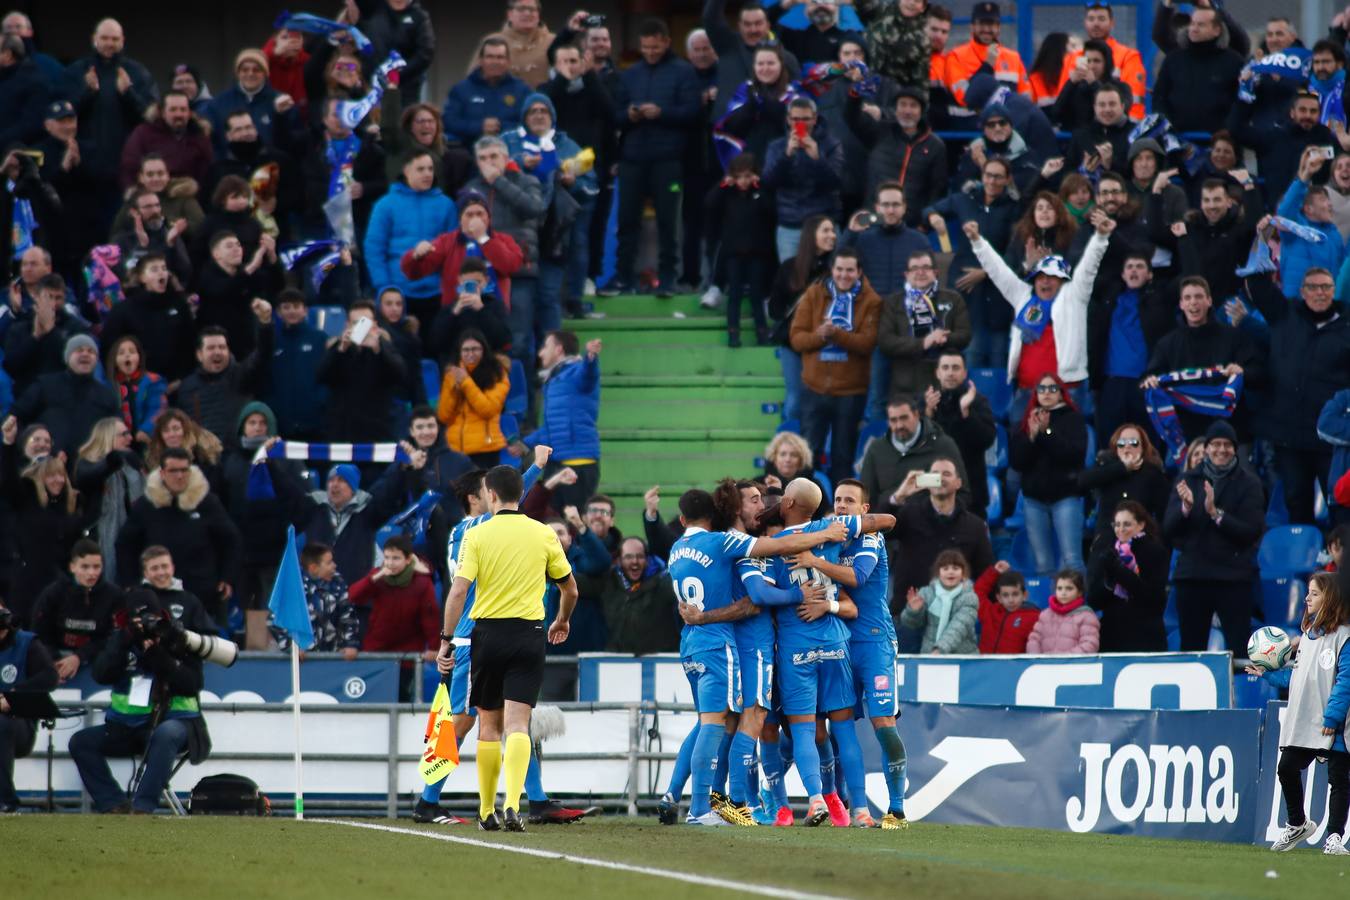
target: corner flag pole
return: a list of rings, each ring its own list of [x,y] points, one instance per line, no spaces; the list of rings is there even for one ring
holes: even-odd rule
[[[292,703],[295,741],[294,761],[295,765],[295,819],[304,820],[303,799],[302,756],[301,743],[302,738],[300,700],[299,649],[297,642],[292,640],[291,647]]]

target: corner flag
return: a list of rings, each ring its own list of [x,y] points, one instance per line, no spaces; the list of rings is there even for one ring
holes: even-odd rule
[[[269,608],[273,615],[275,624],[287,633],[293,644],[304,650],[310,649],[315,640],[310,615],[305,596],[295,540],[294,526],[288,526],[287,541],[269,603]]]
[[[288,526],[287,542],[269,602],[275,624],[286,632],[290,639],[292,684],[292,703],[295,734],[295,814],[297,819],[303,819],[303,783],[302,776],[299,656],[302,647],[307,649],[316,642],[305,597],[293,526]]]

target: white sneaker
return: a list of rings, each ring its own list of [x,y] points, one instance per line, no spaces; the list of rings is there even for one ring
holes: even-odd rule
[[[700,306],[705,309],[714,310],[720,307],[723,299],[723,295],[718,286],[712,285],[703,293],[700,302]]]
[[[1299,825],[1287,825],[1278,839],[1272,844],[1271,849],[1276,852],[1285,852],[1294,849],[1296,845],[1315,830],[1315,825],[1310,819]]]
[[[594,280],[587,278],[584,284],[583,296],[592,297],[596,295],[596,286]]]
[[[1335,834],[1331,834],[1325,839],[1322,852],[1326,855],[1350,855],[1350,850],[1344,846],[1342,836]]]
[[[690,825],[711,826],[721,826],[732,827],[714,810],[697,817],[690,815],[686,817],[686,824]]]

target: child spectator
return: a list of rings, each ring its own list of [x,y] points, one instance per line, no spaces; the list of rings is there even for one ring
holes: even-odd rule
[[[765,304],[773,258],[768,252],[774,241],[775,209],[771,195],[760,187],[756,156],[746,151],[731,159],[726,176],[706,197],[706,228],[709,241],[720,247],[719,254],[726,273],[728,347],[740,347],[741,304],[743,299],[749,302],[754,319],[757,345],[765,346],[769,340]]]
[[[936,654],[973,654],[977,652],[976,626],[979,615],[979,602],[970,583],[970,567],[962,553],[956,550],[945,550],[938,554],[932,568],[933,580],[921,589],[909,589],[906,607],[901,615],[901,626],[923,632],[921,652]]]
[[[1026,605],[1027,592],[1025,579],[1021,573],[1011,569],[1008,562],[1000,560],[984,572],[975,582],[974,590],[979,602],[979,620],[981,627],[978,650],[982,654],[1021,654],[1027,651],[1028,638],[1040,615],[1039,608]]]
[[[429,571],[415,553],[411,538],[406,535],[393,535],[384,544],[382,565],[372,570],[351,586],[349,596],[353,606],[369,608],[369,617],[361,649],[367,652],[406,652],[421,653],[426,661],[434,661],[440,639],[441,617]]]
[[[1291,850],[1317,828],[1317,823],[1305,816],[1303,771],[1318,758],[1327,760],[1330,788],[1323,853],[1327,855],[1350,855],[1342,843],[1350,798],[1350,760],[1346,740],[1347,708],[1350,704],[1350,595],[1340,592],[1336,576],[1319,572],[1311,577],[1301,627],[1303,633],[1293,665],[1270,673],[1249,665],[1245,671],[1289,690],[1288,707],[1280,725],[1278,775],[1286,805],[1289,822],[1271,849],[1280,852]]]
[[[1063,568],[1055,577],[1055,594],[1050,600],[1048,608],[1040,615],[1027,641],[1027,653],[1068,654],[1092,654],[1098,651],[1100,640],[1100,624],[1094,611],[1086,605],[1084,576],[1076,570]]]
[[[320,542],[308,542],[300,552],[303,586],[316,643],[306,649],[318,652],[330,652],[341,650],[345,659],[355,660],[360,644],[360,623],[355,611],[348,599],[348,586],[338,571],[331,547]],[[289,650],[289,637],[284,630],[269,621],[269,627],[279,650]]]
[[[1334,527],[1328,534],[1325,540],[1325,547],[1322,558],[1326,560],[1321,570],[1332,573],[1338,572],[1342,563],[1342,557],[1345,547],[1346,538],[1350,535],[1350,525],[1342,524]]]

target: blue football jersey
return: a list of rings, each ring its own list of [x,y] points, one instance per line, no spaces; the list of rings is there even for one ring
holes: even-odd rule
[[[774,607],[774,616],[777,627],[777,640],[780,647],[789,651],[806,650],[828,644],[847,642],[849,638],[848,628],[842,619],[830,613],[813,622],[804,622],[798,617],[796,606]],[[832,580],[816,569],[793,569],[783,557],[773,557],[765,575],[766,581],[782,590],[809,582],[826,586],[827,599],[836,599],[838,589]],[[855,538],[861,535],[861,519],[856,516],[843,517],[829,517],[786,529],[782,534],[800,530],[810,532],[824,530],[838,518],[847,524],[850,536]],[[831,543],[818,546],[812,551],[830,563],[838,563],[842,544]]]
[[[895,642],[896,635],[886,596],[889,579],[888,561],[884,538],[878,534],[866,534],[843,545],[839,563],[852,568],[860,585],[847,591],[858,608],[858,618],[846,621],[853,642]]]
[[[735,639],[739,650],[743,652],[752,652],[756,650],[772,650],[775,640],[775,631],[772,613],[767,609],[762,609],[757,615],[734,622]],[[733,583],[733,599],[737,600],[750,596],[744,581],[751,577],[762,577],[767,570],[771,561],[764,558],[746,558],[735,563],[736,578]]]
[[[668,567],[677,599],[701,609],[711,611],[733,604],[733,564],[750,553],[756,539],[739,532],[710,532],[701,528],[689,528],[674,544],[669,556]],[[687,655],[709,650],[720,650],[723,646],[735,643],[734,624],[728,622],[685,627],[681,642],[681,652]]]

